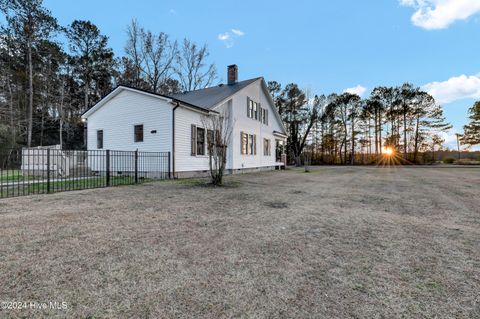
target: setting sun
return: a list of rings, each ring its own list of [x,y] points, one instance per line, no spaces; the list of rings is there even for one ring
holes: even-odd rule
[[[384,154],[388,156],[390,156],[394,155],[394,150],[391,148],[385,148],[384,150]]]

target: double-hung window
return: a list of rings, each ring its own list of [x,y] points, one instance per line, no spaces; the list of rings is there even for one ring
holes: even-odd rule
[[[243,132],[241,132],[241,154],[244,155],[256,155],[256,135],[252,134],[248,134]]]
[[[196,154],[199,155],[205,155],[205,129],[203,128],[197,127],[196,132],[197,134],[196,138],[197,150]]]
[[[252,101],[254,100],[248,99],[247,108],[247,117],[252,118],[253,118],[254,114],[254,103],[256,102]]]
[[[261,107],[261,104],[252,100],[252,99],[248,97],[247,100],[247,117],[253,119],[257,120],[266,125],[268,125],[268,110]]]

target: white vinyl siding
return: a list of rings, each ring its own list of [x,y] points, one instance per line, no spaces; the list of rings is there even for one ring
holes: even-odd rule
[[[141,93],[124,90],[119,93],[87,118],[87,146],[89,150],[93,150],[98,149],[97,144],[97,130],[103,130],[103,149],[133,151],[138,149],[140,151],[163,152],[171,152],[172,139],[171,124],[172,105],[166,101],[155,97],[146,95]],[[143,125],[143,142],[139,143],[135,143],[135,136],[134,127],[139,124]]]
[[[125,89],[121,91],[88,117],[87,125],[88,139],[88,150],[97,150],[97,130],[103,130],[103,149],[135,151],[172,152],[172,110],[174,105],[167,100],[146,94]],[[227,149],[227,169],[237,169],[273,166],[278,165],[275,160],[275,140],[274,131],[284,132],[271,103],[261,85],[261,80],[257,80],[234,95],[213,110],[217,111],[228,110],[230,123],[233,127],[229,145]],[[205,146],[205,155],[196,155],[197,143],[192,142],[192,126],[203,128],[202,119],[203,114],[181,106],[175,110],[175,154],[171,158],[175,157],[175,168],[176,172],[201,171],[208,171],[209,167],[208,153]],[[143,142],[135,144],[134,131],[134,125],[143,125]],[[246,109],[246,101],[251,101],[258,103],[257,112],[257,120],[250,118],[256,116]],[[249,146],[242,152],[241,132],[253,136]],[[270,155],[264,155],[263,144],[264,139],[271,139],[271,146]],[[195,145],[195,156],[192,156],[192,145]],[[207,141],[207,133],[205,133],[205,145]]]
[[[275,114],[274,108],[261,85],[261,80],[258,80],[235,94],[232,98],[232,104],[234,128],[232,136],[233,150],[231,164],[234,169],[261,167],[280,165],[276,162],[275,155],[275,141],[276,137],[273,134],[274,131],[283,132],[283,129]],[[257,156],[252,156],[244,151],[242,151],[242,144],[241,133],[255,135],[257,147],[256,148]],[[257,102],[263,111],[259,116],[258,120],[252,119],[249,109],[246,105],[246,101],[250,101]],[[270,155],[264,155],[263,144],[264,139],[268,139],[271,141],[270,148]]]

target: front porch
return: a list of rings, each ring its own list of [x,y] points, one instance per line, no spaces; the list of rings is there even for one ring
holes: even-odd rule
[[[284,134],[274,130],[273,134],[275,138],[275,159],[276,163],[275,165],[276,169],[285,169],[287,165],[286,149],[286,145],[287,135]]]

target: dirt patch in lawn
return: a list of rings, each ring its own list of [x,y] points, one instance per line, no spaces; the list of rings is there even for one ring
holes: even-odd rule
[[[0,310],[0,317],[144,318],[183,317],[206,318],[241,317],[294,318],[324,317],[329,318],[435,318],[471,318],[480,316],[480,170],[473,168],[315,168],[307,175],[301,169],[227,177],[229,187],[208,187],[197,181],[167,182],[0,200],[0,301],[51,302],[66,302],[68,309],[50,309]]]

